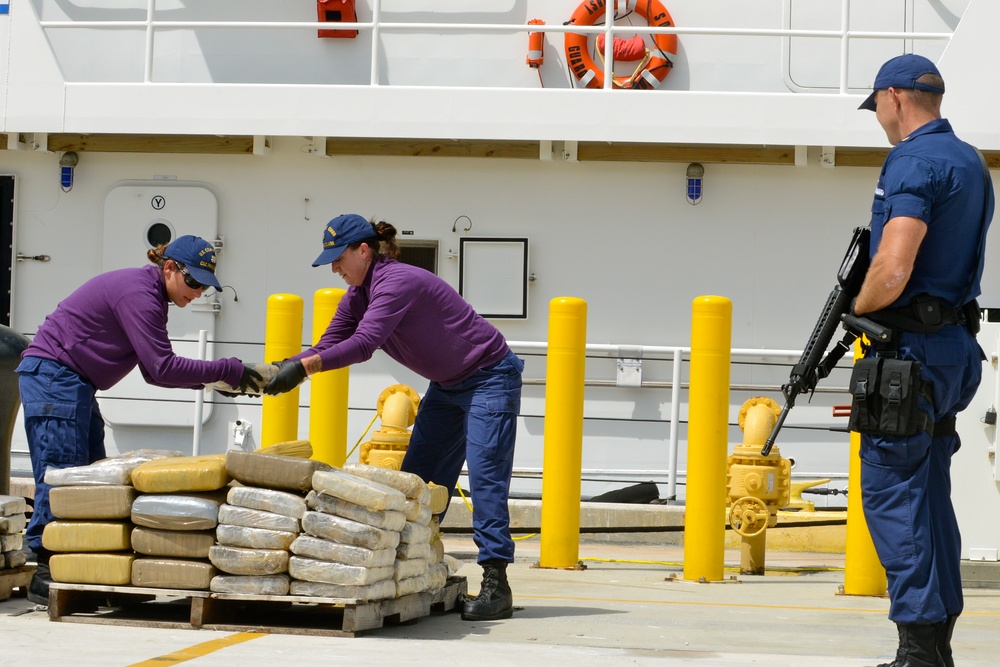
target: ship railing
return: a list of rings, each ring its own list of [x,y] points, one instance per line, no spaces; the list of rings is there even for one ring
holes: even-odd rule
[[[667,479],[666,499],[670,501],[677,499],[677,489],[680,472],[677,465],[682,425],[681,412],[690,384],[682,379],[684,366],[690,361],[691,347],[600,344],[586,344],[585,355],[588,360],[608,359],[617,361],[618,372],[614,379],[590,376],[585,378],[583,386],[593,388],[618,387],[651,390],[669,390],[669,416],[667,420],[668,461],[666,470],[645,469],[583,470],[583,477],[596,481],[600,477],[633,478],[640,479],[652,476]],[[802,350],[744,348],[734,348],[730,350],[731,366],[764,365],[788,370],[801,358]],[[775,384],[729,382],[730,391],[748,396],[767,395],[781,399],[781,385]],[[640,368],[645,361],[669,363],[672,379],[649,380],[641,377],[641,370],[637,373],[628,373],[629,369]],[[546,342],[508,341],[510,348],[520,356],[545,358],[548,346]],[[816,388],[816,394],[847,394],[847,387],[826,383]],[[526,373],[523,383],[526,387],[543,387],[547,384],[544,375],[533,377]],[[541,469],[517,468],[514,476],[528,478],[541,477]],[[825,471],[820,475],[809,473],[809,477],[847,478],[843,473]]]
[[[849,93],[848,77],[850,45],[853,40],[903,40],[911,45],[917,41],[949,41],[953,32],[881,31],[850,30],[851,0],[841,0],[841,28],[828,30],[791,28],[790,7],[787,0],[782,13],[783,25],[780,29],[678,26],[660,27],[633,24],[616,26],[609,18],[613,12],[605,12],[605,22],[590,26],[576,25],[504,23],[414,22],[382,21],[382,0],[371,0],[372,20],[368,21],[330,23],[306,21],[163,20],[155,18],[157,0],[148,0],[146,19],[139,20],[40,20],[39,25],[45,29],[141,29],[145,31],[144,66],[144,83],[155,83],[153,73],[155,34],[159,31],[187,29],[238,30],[329,30],[333,25],[338,30],[354,30],[371,33],[371,66],[369,86],[387,85],[380,81],[380,52],[383,34],[420,32],[436,34],[445,33],[548,33],[605,34],[605,70],[614,71],[613,39],[618,33],[671,34],[681,36],[734,37],[815,38],[839,41],[839,94]],[[609,89],[613,86],[613,77],[604,77],[604,88]]]

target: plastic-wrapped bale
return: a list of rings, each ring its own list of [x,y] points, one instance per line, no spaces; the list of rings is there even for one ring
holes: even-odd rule
[[[278,549],[287,550],[298,535],[290,532],[232,525],[221,523],[216,527],[216,540],[219,545],[238,547],[250,549]]]
[[[42,546],[49,551],[59,553],[92,552],[110,552],[131,550],[130,534],[132,527],[128,522],[108,522],[68,521],[56,520],[45,525],[42,535]]]
[[[339,470],[330,470],[315,472],[312,479],[313,489],[372,510],[382,510],[401,511],[405,505],[406,497],[403,493],[395,489],[373,481]]]
[[[300,533],[300,519],[272,512],[247,508],[227,504],[220,505],[218,516],[219,523],[231,525],[287,532],[295,534]]]
[[[24,497],[0,495],[0,570],[17,568],[23,566],[26,561],[26,555],[20,551],[23,544],[22,532],[27,524],[26,513],[27,506]]]
[[[417,474],[381,467],[358,463],[350,463],[343,466],[342,470],[347,473],[362,477],[397,490],[403,493],[406,498],[414,499],[420,502],[429,491],[426,483]],[[429,498],[423,502],[429,504]]]
[[[426,504],[430,507],[432,514],[437,515],[446,511],[450,499],[447,487],[437,485],[429,482],[428,486],[430,498]]]
[[[205,384],[204,388],[229,393],[242,393],[249,396],[261,396],[264,387],[270,382],[277,373],[279,369],[278,365],[265,363],[257,363],[252,365],[253,369],[261,376],[261,380],[253,380],[250,387],[246,388],[245,392],[240,392],[239,388],[235,388],[223,381],[219,381]]]
[[[227,496],[227,503],[236,507],[271,512],[300,520],[307,509],[306,500],[301,496],[290,492],[264,488],[243,486],[235,486],[230,489]]]
[[[213,577],[217,574],[216,568],[210,563],[196,560],[183,560],[148,558],[137,558],[132,563],[131,580],[132,586],[167,589],[190,590],[208,590]]]
[[[368,567],[348,565],[331,561],[324,561],[296,556],[291,556],[288,567],[290,575],[293,579],[340,585],[364,586],[383,580],[392,578],[394,570],[393,566],[375,567]]]
[[[56,582],[102,585],[114,585],[123,586],[130,585],[132,562],[136,557],[132,554],[86,553],[52,554],[49,563],[52,580]]]
[[[367,567],[382,567],[394,565],[396,554],[393,548],[371,549],[354,545],[344,544],[309,535],[299,535],[290,546],[290,551],[295,555],[312,559],[339,562],[348,565]]]
[[[214,529],[218,522],[218,512],[224,496],[217,500],[206,496],[158,494],[140,495],[132,504],[131,521],[137,525],[164,530],[199,530]]]
[[[231,480],[226,468],[226,457],[221,455],[185,456],[156,460],[141,464],[132,471],[131,477],[133,486],[143,493],[170,493],[212,491],[225,487]]]
[[[321,512],[309,511],[303,516],[302,525],[303,531],[313,536],[327,539],[336,542],[364,547],[370,549],[395,548],[399,543],[399,532],[386,530],[334,515]]]
[[[137,526],[131,532],[131,541],[133,550],[140,554],[150,556],[174,559],[207,559],[210,547],[216,543],[215,529],[194,531],[188,530],[168,530]]]
[[[443,563],[439,563],[429,565],[426,574],[429,581],[429,586],[428,590],[438,590],[444,587],[447,583],[447,579],[449,575],[448,567]]]
[[[397,559],[394,563],[394,567],[393,578],[398,581],[404,579],[413,578],[425,574],[428,568],[428,563],[426,559],[418,558],[410,559]]]
[[[0,496],[0,570],[8,570],[24,565],[28,558],[20,551],[24,541],[21,535],[27,520],[24,514],[28,507],[21,496]]]
[[[430,579],[426,573],[420,575],[403,579],[395,580],[396,588],[396,597],[422,592],[429,589],[431,583]]]
[[[235,450],[230,450],[226,455],[226,468],[231,476],[245,486],[300,492],[304,493],[311,489],[313,476],[318,471],[330,470],[331,466],[323,462],[293,457]]]
[[[288,571],[289,551],[280,550],[250,549],[216,545],[210,548],[209,558],[212,564],[221,571],[233,575],[243,575],[260,576],[281,574]]]
[[[433,517],[433,515],[428,505],[422,503],[415,499],[407,499],[404,507],[402,511],[407,521],[426,526],[429,525]]]
[[[307,505],[314,510],[338,516],[382,529],[397,532],[405,526],[406,518],[402,512],[390,510],[371,510],[353,503],[327,494],[323,492],[311,491],[306,498]]]
[[[67,520],[110,520],[130,518],[132,505],[138,494],[136,489],[129,485],[71,485],[51,488],[49,496],[50,510],[55,518]]]
[[[332,584],[297,580],[291,581],[290,590],[291,595],[330,598],[347,600],[370,601],[386,599],[394,597],[396,592],[395,582],[391,579],[386,579],[366,586],[344,586]]]
[[[118,456],[106,458],[85,466],[62,468],[47,467],[43,482],[52,486],[101,484],[116,485],[131,485],[131,474],[138,466],[150,461],[183,456],[183,452],[167,450],[138,450]]]
[[[253,595],[262,595],[281,596],[289,594],[291,578],[286,574],[275,574],[277,575],[259,576],[224,575],[217,575],[211,580],[210,591],[217,593]]]

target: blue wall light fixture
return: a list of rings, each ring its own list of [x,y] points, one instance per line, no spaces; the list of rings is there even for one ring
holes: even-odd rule
[[[74,169],[78,162],[78,156],[76,152],[70,151],[63,154],[59,161],[60,171],[60,182],[61,188],[64,192],[68,192],[73,189],[74,175]]]
[[[686,197],[689,204],[696,205],[701,202],[703,194],[704,166],[699,163],[692,163],[688,165],[686,172]]]

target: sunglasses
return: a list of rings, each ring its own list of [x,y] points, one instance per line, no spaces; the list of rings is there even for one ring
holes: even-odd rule
[[[183,265],[175,262],[178,269],[182,274],[185,284],[190,288],[195,290],[202,289],[202,290],[207,289],[207,286],[202,284],[192,277]]]

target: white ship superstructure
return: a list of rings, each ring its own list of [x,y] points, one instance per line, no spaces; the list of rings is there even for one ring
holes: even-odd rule
[[[294,293],[306,300],[303,344],[311,342],[313,293],[343,284],[335,274],[311,267],[326,219],[350,211],[394,223],[408,251],[485,309],[527,361],[514,490],[530,496],[540,490],[548,307],[557,296],[587,300],[588,382],[584,430],[584,494],[591,495],[637,481],[656,480],[663,494],[683,499],[686,452],[686,389],[692,300],[706,294],[732,300],[731,442],[740,441],[735,417],[746,398],[761,394],[781,401],[779,387],[812,330],[854,228],[867,224],[872,191],[889,145],[873,114],[857,110],[883,60],[907,51],[935,60],[948,84],[943,111],[961,137],[982,149],[993,167],[1000,166],[997,88],[986,73],[1000,57],[993,30],[1000,20],[1000,4],[983,0],[666,0],[672,24],[653,28],[631,2],[619,2],[615,24],[564,25],[582,5],[571,0],[357,0],[355,23],[318,23],[316,3],[249,0],[244,2],[15,0],[0,3],[0,177],[5,195],[0,226],[11,236],[9,325],[30,337],[63,296],[99,271],[143,264],[151,238],[192,233],[221,241],[220,274],[228,288],[170,316],[176,350],[194,356],[205,330],[205,354],[261,361],[267,296]],[[133,378],[103,395],[110,451],[191,447],[193,430],[203,453],[220,452],[260,433],[261,399],[224,397],[154,389]],[[981,520],[999,503],[994,427],[980,421],[998,401],[998,326],[986,322],[980,341],[990,357],[979,398],[962,417],[963,450],[955,461],[956,496],[966,537],[963,555],[996,560],[1000,529]],[[800,397],[777,443],[799,479],[831,478],[831,489],[846,489],[847,419],[832,416],[832,406],[848,403],[845,365],[824,381],[811,403]],[[566,34],[627,38],[677,35],[672,67],[654,89],[581,88],[564,47]],[[422,392],[427,384],[380,353],[351,372],[349,443],[361,437],[384,387],[400,381]],[[981,306],[1000,309],[1000,253],[990,241]],[[536,69],[525,63],[530,32],[544,32],[544,63]],[[15,470],[28,470],[24,433],[18,424],[13,443]],[[300,432],[308,433],[309,384],[301,391]],[[319,37],[320,29],[357,30],[354,38]],[[689,179],[701,166],[700,196],[689,196]],[[627,79],[637,63],[618,62],[615,73]],[[842,506],[844,496],[830,495],[816,503]],[[585,0],[584,5],[603,12],[604,0]]]

